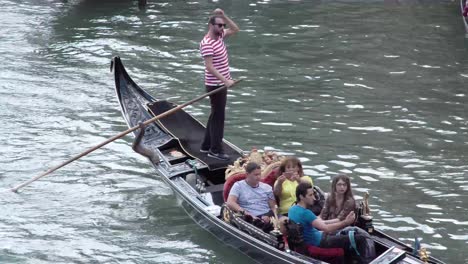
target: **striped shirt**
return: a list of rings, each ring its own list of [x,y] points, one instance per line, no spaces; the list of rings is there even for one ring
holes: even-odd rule
[[[227,79],[231,79],[229,68],[228,53],[224,41],[224,32],[218,39],[214,40],[210,38],[208,34],[206,35],[200,43],[200,51],[202,57],[212,56],[213,60],[213,65],[216,70]],[[224,83],[208,71],[205,66],[205,85],[212,86],[222,85]]]

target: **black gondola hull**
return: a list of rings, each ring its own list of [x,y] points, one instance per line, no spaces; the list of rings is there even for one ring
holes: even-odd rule
[[[184,142],[168,129],[161,120],[148,125],[145,129],[145,134],[141,145],[155,152],[160,158],[159,162],[151,162],[158,173],[157,178],[165,181],[176,194],[186,212],[196,223],[219,239],[224,243],[249,256],[256,261],[262,263],[325,263],[320,261],[290,252],[278,249],[244,232],[223,220],[219,213],[213,213],[211,209],[222,204],[222,189],[224,181],[224,169],[228,166],[227,162],[223,170],[223,164],[213,163],[208,159],[197,157],[200,153],[191,153],[183,146]],[[150,119],[155,116],[151,105],[159,102],[138,86],[129,76],[119,58],[115,57],[113,61],[113,68],[115,77],[116,91],[123,115],[129,127],[134,127],[139,123]],[[390,248],[394,246],[407,252],[402,263],[423,263],[420,260],[410,255],[412,249],[403,243],[380,232],[376,231],[372,234],[374,241],[384,248]],[[233,153],[242,154],[242,150],[224,140],[224,147],[229,149]],[[198,180],[198,174],[204,177],[199,185],[188,180],[189,176],[194,174]],[[190,116],[193,129],[200,126],[199,122]],[[431,257],[429,263],[444,263]],[[171,153],[175,153],[182,156],[171,156]],[[209,182],[213,186],[206,186]],[[183,118],[187,118],[186,112]],[[211,187],[211,191],[207,191]]]

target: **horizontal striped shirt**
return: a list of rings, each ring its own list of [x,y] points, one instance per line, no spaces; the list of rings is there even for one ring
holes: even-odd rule
[[[228,55],[226,47],[224,41],[224,32],[219,38],[215,40],[209,37],[208,33],[200,43],[200,52],[202,57],[212,56],[214,68],[222,75],[227,79],[231,79],[229,67]],[[224,83],[208,71],[205,66],[205,85],[212,86],[222,85]]]

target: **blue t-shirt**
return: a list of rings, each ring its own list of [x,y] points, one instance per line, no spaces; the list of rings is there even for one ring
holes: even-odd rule
[[[312,226],[312,223],[317,217],[313,212],[298,205],[294,205],[289,209],[288,214],[289,219],[293,220],[294,222],[302,225],[304,230],[303,234],[305,243],[309,245],[319,246],[322,236],[322,232]]]
[[[252,187],[247,184],[245,180],[243,180],[235,183],[231,189],[229,195],[237,196],[237,201],[240,207],[244,209],[248,212],[255,216],[263,215],[270,211],[269,200],[275,200],[272,188],[270,185],[260,182],[257,187]]]

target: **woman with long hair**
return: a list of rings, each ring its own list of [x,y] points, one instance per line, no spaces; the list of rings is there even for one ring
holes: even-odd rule
[[[296,188],[300,182],[307,182],[313,184],[311,177],[304,175],[301,162],[297,157],[288,157],[283,160],[282,161],[278,172],[279,176],[274,185],[274,193],[277,198],[279,205],[279,214],[287,215],[289,208],[295,203],[296,199],[296,194],[295,196]]]
[[[341,174],[334,177],[332,181],[331,187],[331,191],[325,202],[325,204],[319,216],[321,218],[327,223],[333,223],[341,221],[346,218],[346,217],[350,212],[355,210],[356,206],[350,182],[350,179],[347,175]]]

